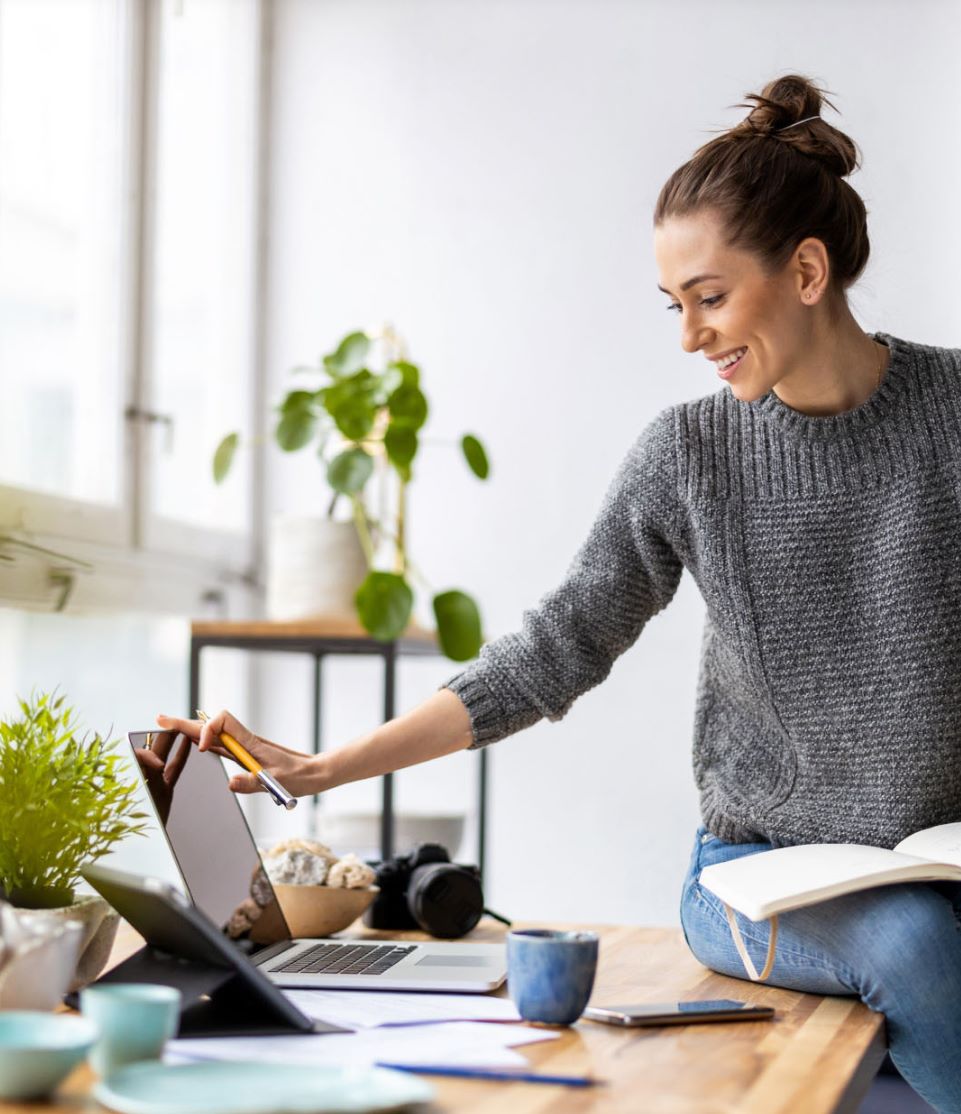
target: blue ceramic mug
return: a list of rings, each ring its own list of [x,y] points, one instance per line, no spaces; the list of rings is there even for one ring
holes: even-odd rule
[[[579,1018],[588,1002],[592,991],[597,964],[599,943],[597,934],[592,932],[532,929],[510,931],[507,936],[508,991],[522,1018],[527,1021],[549,1025],[569,1026]]]

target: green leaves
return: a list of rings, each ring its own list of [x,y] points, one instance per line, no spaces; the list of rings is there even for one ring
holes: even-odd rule
[[[333,351],[322,357],[320,368],[294,368],[296,374],[309,372],[320,378],[311,389],[303,385],[287,392],[278,406],[274,438],[280,449],[290,453],[310,445],[325,468],[326,480],[335,495],[328,508],[329,516],[341,497],[349,498],[369,573],[355,597],[359,620],[372,636],[385,641],[400,637],[410,620],[414,598],[407,575],[423,580],[407,554],[407,492],[431,408],[421,386],[421,369],[406,359],[390,359],[389,353],[403,350],[391,329],[372,340],[361,330],[347,333]],[[454,660],[464,661],[477,655],[482,641],[480,614],[474,599],[457,589],[434,595],[433,606],[441,649]],[[459,440],[460,451],[474,477],[488,479],[491,464],[479,437],[467,433]],[[215,481],[220,484],[231,468],[239,442],[238,433],[230,433],[218,445],[212,462]],[[381,512],[376,519],[369,512],[365,492],[376,470],[379,478],[393,480],[393,489],[378,484]],[[375,569],[386,543],[393,545],[392,574]],[[295,382],[311,383],[305,376]]]
[[[358,331],[347,335],[340,343],[335,352],[324,357],[323,362],[325,368],[335,378],[344,375],[348,375],[362,368],[366,363],[370,345],[370,341],[366,334]]]
[[[425,422],[428,414],[428,405],[426,399],[418,386],[403,382],[390,396],[387,401],[388,410],[394,422],[406,425],[415,430],[419,429]]]
[[[343,435],[349,440],[358,441],[365,437],[373,427],[378,408],[379,379],[366,369],[362,369],[339,380],[323,391],[323,405]]]
[[[120,838],[145,832],[147,816],[136,808],[137,783],[124,778],[122,757],[111,752],[116,745],[95,734],[92,739],[76,737],[74,709],[65,705],[65,697],[42,694],[20,702],[21,717],[0,721],[0,885],[13,903],[36,908],[70,904],[80,867],[103,856]]]
[[[451,590],[434,596],[433,609],[437,624],[439,643],[446,656],[456,661],[465,661],[475,657],[479,652],[483,641],[479,611],[474,600],[462,591]]]
[[[388,369],[388,374],[392,373],[397,384],[387,398],[386,404],[390,420],[385,432],[384,441],[388,458],[404,483],[410,482],[412,475],[412,463],[419,446],[417,432],[425,424],[429,410],[428,403],[419,386],[420,373],[416,366],[399,360]]]
[[[418,440],[416,432],[411,428],[403,424],[392,423],[385,432],[384,443],[388,458],[398,472],[401,478],[405,483],[410,481],[412,475],[411,470],[411,464],[418,448]]]
[[[413,604],[413,593],[403,577],[399,574],[371,571],[354,597],[363,627],[375,638],[384,641],[391,641],[402,636],[410,620]],[[480,615],[475,601],[467,594],[457,589],[434,595],[433,606],[440,647],[445,655],[455,661],[466,661],[477,656],[483,643]]]
[[[480,441],[474,435],[463,435],[461,442],[462,451],[469,467],[476,476],[481,479],[486,479],[489,473],[489,463],[487,455]]]
[[[314,392],[302,390],[296,390],[288,393],[280,405],[280,415],[274,434],[277,444],[283,451],[292,452],[300,449],[311,441],[317,429],[318,419],[315,407],[316,396]]]
[[[355,599],[359,616],[364,626],[373,637],[382,641],[389,641],[398,638],[408,625],[413,605],[413,593],[401,575],[372,570],[356,592]]]
[[[333,489],[342,494],[354,494],[362,489],[373,472],[374,462],[370,455],[362,449],[356,448],[341,453],[330,462],[327,472],[327,479]]]
[[[400,375],[400,383],[410,386],[419,387],[420,383],[420,373],[418,367],[406,361],[396,361],[389,366],[388,371]],[[396,389],[396,387],[392,387],[391,390]]]
[[[403,575],[372,570],[356,593],[355,600],[362,625],[375,638],[382,641],[390,641],[401,637],[409,624],[413,607],[413,593]],[[483,643],[480,614],[474,598],[459,590],[450,590],[435,595],[432,600],[440,648],[445,655],[455,661],[467,661],[477,656]]]
[[[213,460],[213,476],[215,483],[220,484],[228,473],[233,461],[239,441],[239,436],[238,432],[232,432],[223,438],[215,452]]]

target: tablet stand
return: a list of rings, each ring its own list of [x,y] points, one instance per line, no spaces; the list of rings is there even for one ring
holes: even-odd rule
[[[147,945],[99,978],[94,985],[121,983],[144,983],[176,987],[182,992],[183,1004],[177,1037],[265,1035],[350,1031],[317,1021],[308,1029],[297,1028],[280,1012],[269,998],[259,996],[253,987],[239,978],[234,971],[175,957]]]
[[[314,1021],[302,1012],[199,910],[173,888],[157,881],[99,867],[86,867],[81,873],[147,941],[146,946],[101,976],[94,985],[137,982],[175,987],[181,991],[183,1000],[178,1036],[202,1036],[339,1033],[352,1031],[321,1021]],[[68,997],[67,1005],[76,1005],[77,994]]]

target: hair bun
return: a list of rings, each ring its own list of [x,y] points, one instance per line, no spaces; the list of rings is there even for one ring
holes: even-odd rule
[[[828,171],[844,178],[860,166],[859,150],[850,138],[821,117],[821,111],[824,104],[834,107],[821,88],[808,78],[797,74],[788,74],[775,79],[766,85],[760,94],[746,94],[746,100],[756,104],[741,103],[735,107],[752,108],[747,117],[731,131],[735,133],[760,134],[771,137],[792,147],[798,152],[823,164]]]
[[[790,74],[768,83],[760,94],[749,94],[751,113],[732,128],[722,128],[667,179],[660,192],[654,210],[654,228],[701,213],[709,214],[716,220],[725,246],[751,254],[767,276],[782,274],[801,242],[810,236],[822,241],[830,259],[830,297],[841,299],[862,274],[870,254],[866,208],[856,189],[844,178],[858,163],[855,143],[819,116],[823,104],[828,103],[823,91],[806,77]]]

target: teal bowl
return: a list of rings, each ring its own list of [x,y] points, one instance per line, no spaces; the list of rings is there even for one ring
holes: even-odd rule
[[[39,1098],[50,1094],[85,1057],[99,1035],[96,1025],[88,1019],[78,1016],[32,1011],[0,1011],[0,1099],[15,1100]]]

